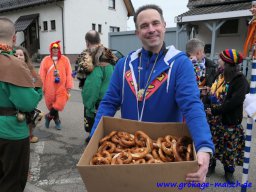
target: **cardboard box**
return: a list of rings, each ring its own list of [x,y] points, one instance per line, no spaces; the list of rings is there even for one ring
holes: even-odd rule
[[[185,178],[186,174],[189,173],[196,172],[198,168],[197,160],[192,161],[174,162],[158,164],[142,164],[136,165],[132,164],[124,165],[89,165],[89,163],[98,148],[99,140],[114,130],[122,131],[126,131],[130,133],[134,133],[138,130],[142,130],[146,133],[153,139],[170,134],[177,136],[188,136],[190,135],[186,125],[181,123],[151,123],[120,119],[119,118],[103,117],[100,122],[92,138],[81,157],[77,165],[78,170],[88,191],[89,192],[136,192],[177,191],[181,191],[178,187],[184,186],[181,182],[186,183]],[[162,187],[156,186],[164,182],[168,184],[177,182],[177,187]],[[192,186],[182,188],[182,191],[200,191],[199,188],[192,187]],[[194,157],[196,158],[194,146],[193,148]]]

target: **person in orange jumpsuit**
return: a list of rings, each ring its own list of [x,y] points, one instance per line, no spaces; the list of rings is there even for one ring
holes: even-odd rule
[[[243,50],[243,55],[244,57],[249,56],[256,57],[256,1],[252,1],[252,6],[250,10],[253,16],[253,17],[249,23],[247,38],[246,39]],[[251,55],[247,54],[250,52],[248,51],[251,51]]]
[[[45,128],[49,128],[51,119],[55,121],[55,128],[59,130],[61,129],[61,122],[59,116],[59,111],[63,110],[69,98],[70,94],[69,95],[70,90],[73,86],[72,70],[69,59],[65,56],[61,54],[61,50],[60,41],[57,41],[50,44],[49,50],[51,55],[45,57],[40,64],[40,68],[39,73],[41,77],[43,84],[43,91],[46,105],[50,112],[45,115]]]

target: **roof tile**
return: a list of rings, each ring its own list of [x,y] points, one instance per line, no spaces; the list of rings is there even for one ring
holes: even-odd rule
[[[56,0],[1,0],[0,3],[0,13],[3,12],[9,11],[21,8],[26,8],[28,7],[42,4],[55,2]],[[62,0],[57,0],[57,1],[61,1]]]
[[[249,2],[246,2],[244,3],[229,4],[225,5],[218,6],[220,5],[210,6],[204,7],[192,8],[188,11],[178,16],[179,17],[187,16],[198,15],[208,14],[215,13],[227,12],[232,11],[247,10],[251,7],[251,3]]]

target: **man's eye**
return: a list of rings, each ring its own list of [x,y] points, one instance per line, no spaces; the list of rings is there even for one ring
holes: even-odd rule
[[[147,28],[147,25],[143,25],[139,28],[143,29]]]

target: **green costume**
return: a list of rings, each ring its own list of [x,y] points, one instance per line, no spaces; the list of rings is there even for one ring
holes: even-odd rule
[[[29,70],[26,66],[26,64],[22,62],[13,56],[0,54],[0,108],[12,108],[22,112],[29,112],[33,110],[37,105],[41,98],[39,92],[35,91],[33,82],[32,77]],[[18,122],[16,116],[14,115],[12,116],[0,116],[0,138],[3,139],[14,140],[18,140],[23,139],[29,136],[28,127],[25,120],[21,122]]]
[[[87,76],[85,83],[82,90],[82,95],[83,103],[85,107],[86,111],[86,116],[93,118],[95,118],[94,117],[96,113],[96,107],[94,106],[98,106],[105,93],[107,89],[113,72],[114,66],[109,64],[110,65],[104,66],[96,66],[92,72]]]

